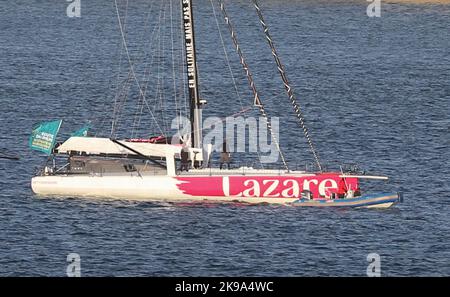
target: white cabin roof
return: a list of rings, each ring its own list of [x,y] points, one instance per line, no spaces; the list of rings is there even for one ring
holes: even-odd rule
[[[114,142],[108,138],[86,137],[71,137],[58,147],[56,149],[57,152],[63,154],[71,152],[69,151],[83,152],[89,155],[104,154],[120,154],[137,155],[136,153],[126,148],[128,147],[142,154],[147,156],[160,157],[175,156],[179,155],[182,149],[181,145],[145,143],[128,142],[123,140],[119,140],[120,143],[126,146],[124,147]]]

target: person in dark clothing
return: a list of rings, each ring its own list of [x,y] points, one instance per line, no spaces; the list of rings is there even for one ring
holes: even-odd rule
[[[228,152],[227,145],[226,141],[224,141],[222,146],[222,150],[220,162],[220,169],[222,169],[225,162],[227,164],[227,168],[230,169],[231,158],[231,154],[232,153]]]
[[[181,162],[180,171],[184,171],[182,170],[188,171],[189,169],[189,152],[187,147],[184,147],[181,151]]]

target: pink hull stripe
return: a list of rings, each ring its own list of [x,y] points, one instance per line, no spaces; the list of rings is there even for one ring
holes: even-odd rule
[[[311,176],[227,176],[218,177],[216,176],[184,177],[176,177],[178,189],[187,195],[195,196],[234,197],[259,197],[282,198],[296,198],[300,197],[303,190],[310,190],[314,198],[324,197],[328,197],[331,193],[344,194],[350,189],[354,191],[359,191],[358,178],[341,178],[339,173],[328,173]]]

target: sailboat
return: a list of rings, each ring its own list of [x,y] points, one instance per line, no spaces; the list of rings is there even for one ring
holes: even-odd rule
[[[316,163],[315,170],[292,170],[288,165],[280,149],[280,155],[283,165],[276,169],[255,168],[248,166],[233,168],[214,168],[211,164],[208,149],[209,144],[204,145],[202,137],[202,113],[206,103],[199,95],[199,83],[196,56],[193,5],[191,0],[180,0],[183,31],[186,74],[186,86],[189,94],[190,132],[186,140],[178,142],[168,141],[164,135],[148,139],[123,139],[92,137],[82,133],[72,136],[60,144],[56,144],[56,134],[61,124],[57,121],[36,127],[29,144],[54,157],[63,157],[68,160],[63,166],[47,165],[32,179],[31,186],[34,193],[41,196],[60,196],[121,199],[145,201],[192,202],[234,202],[254,204],[279,204],[295,206],[322,207],[346,207],[387,208],[402,200],[402,193],[388,192],[362,194],[359,180],[388,180],[387,176],[369,175],[354,171],[326,171],[322,165],[304,120],[303,114],[295,97],[257,1],[252,0],[291,104],[300,127],[305,136]],[[254,96],[254,105],[267,121],[267,113],[257,91],[250,71],[238,42],[236,33],[227,14],[223,0],[218,1],[231,34],[234,45]],[[279,140],[272,135],[272,140],[279,150]],[[270,121],[265,122],[271,132]]]

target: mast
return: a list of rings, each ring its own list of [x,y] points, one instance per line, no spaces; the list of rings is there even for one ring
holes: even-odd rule
[[[202,109],[206,101],[199,98],[198,79],[198,73],[196,59],[196,52],[194,32],[194,26],[193,13],[192,0],[181,0],[182,4],[183,26],[187,72],[188,86],[190,102],[191,139],[191,145],[195,148],[202,148]]]

